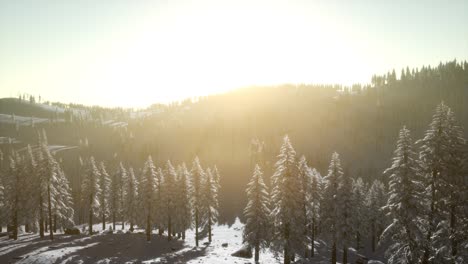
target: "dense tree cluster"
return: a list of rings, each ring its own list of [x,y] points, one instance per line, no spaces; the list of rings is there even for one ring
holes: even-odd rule
[[[83,198],[81,206],[86,208],[84,211],[88,220],[88,230],[91,235],[93,222],[101,221],[104,229],[106,221],[108,215],[112,216],[112,229],[115,230],[115,221],[121,221],[123,230],[125,221],[130,224],[130,231],[134,230],[135,225],[146,230],[146,240],[151,240],[151,235],[154,229],[158,230],[159,236],[166,232],[168,241],[175,237],[185,239],[185,232],[193,226],[196,230],[196,244],[203,234],[207,234],[208,240],[212,241],[212,226],[217,223],[218,215],[218,194],[219,186],[212,171],[219,177],[219,171],[215,168],[203,169],[198,158],[193,160],[193,167],[190,172],[184,163],[175,168],[169,160],[161,167],[156,167],[151,156],[148,156],[140,173],[136,176],[133,168],[126,169],[121,162],[112,177],[107,174],[103,161],[98,168],[92,156],[83,165],[85,169],[81,194]]]
[[[40,131],[38,144],[34,146],[29,145],[25,148],[14,151],[7,156],[9,160],[7,169],[3,170],[0,179],[0,192],[1,200],[0,204],[1,208],[0,219],[1,226],[6,225],[10,234],[13,239],[17,239],[20,226],[24,226],[25,232],[39,232],[40,237],[44,237],[48,231],[50,239],[54,239],[54,233],[59,229],[63,229],[74,225],[74,219],[73,201],[71,195],[71,191],[68,180],[63,171],[59,162],[49,150],[45,131]]]
[[[212,226],[217,223],[218,211],[219,172],[216,167],[203,169],[198,158],[194,159],[192,171],[187,170],[185,163],[174,167],[170,161],[165,162],[164,169],[156,167],[151,156],[148,156],[143,168],[136,176],[133,167],[127,169],[121,162],[110,176],[104,162],[97,162],[93,155],[79,160],[79,170],[82,174],[82,182],[79,192],[81,199],[78,203],[80,219],[86,219],[88,234],[93,235],[93,223],[102,223],[102,229],[106,230],[106,223],[112,221],[112,230],[116,230],[116,221],[121,221],[123,230],[126,223],[130,223],[130,231],[134,230],[135,224],[146,230],[146,239],[150,240],[153,229],[158,228],[161,236],[166,230],[168,241],[175,236],[185,239],[185,232],[193,226],[196,226],[196,244],[206,233],[211,243],[212,237]],[[58,229],[74,227],[74,207],[70,185],[59,163],[49,149],[45,132],[41,131],[39,139],[39,145],[33,147],[29,146],[9,154],[8,170],[3,170],[0,179],[0,227],[7,225],[12,238],[17,239],[19,229],[24,226],[24,232],[38,232],[41,237],[48,231],[51,239]],[[0,156],[3,160],[3,152]]]
[[[319,239],[326,240],[331,250],[331,263],[337,263],[337,255],[341,247],[342,263],[348,263],[348,247],[354,247],[358,252],[365,247],[365,242],[374,252],[378,246],[385,247],[389,263],[464,263],[467,259],[467,200],[466,165],[465,141],[462,129],[456,122],[453,111],[442,102],[437,107],[431,123],[423,138],[414,143],[407,127],[401,128],[391,167],[385,170],[384,174],[388,176],[388,187],[378,179],[366,182],[360,177],[354,178],[342,168],[340,157],[336,152],[332,155],[327,176],[323,177],[314,169],[309,167],[305,157],[298,158],[288,136],[284,138],[271,180],[271,196],[263,179],[263,174],[260,167],[256,165],[253,176],[247,187],[248,202],[244,212],[246,223],[244,231],[244,242],[255,248],[255,262],[259,260],[259,249],[268,247],[276,252],[282,252],[285,264],[298,257],[305,258],[314,258],[314,240]],[[419,155],[415,152],[415,147],[419,147]]]
[[[395,152],[392,166],[385,172],[390,175],[389,188],[389,199],[385,207],[394,220],[384,232],[383,236],[390,238],[393,243],[388,250],[389,263],[464,263],[467,259],[467,222],[468,216],[466,201],[468,197],[465,168],[466,164],[466,152],[464,152],[466,141],[463,137],[462,129],[456,122],[453,111],[442,102],[437,107],[430,124],[423,138],[415,142],[419,149],[419,156],[414,152],[409,130],[404,127],[400,132],[399,138]]]

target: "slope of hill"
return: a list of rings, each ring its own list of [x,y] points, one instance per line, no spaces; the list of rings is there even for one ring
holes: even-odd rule
[[[60,153],[66,174],[70,178],[76,200],[80,179],[77,165],[79,156],[93,155],[98,159],[106,162],[110,171],[115,169],[121,160],[128,166],[140,169],[146,157],[151,154],[156,164],[161,167],[168,158],[176,164],[184,162],[189,165],[195,156],[199,156],[203,166],[216,164],[221,173],[220,213],[222,221],[232,222],[245,205],[244,189],[255,163],[261,163],[268,181],[279,150],[280,139],[288,133],[298,154],[306,156],[311,166],[325,174],[331,152],[336,151],[341,154],[345,172],[368,181],[375,178],[382,178],[382,171],[389,165],[398,131],[404,124],[411,130],[414,138],[419,139],[428,125],[436,105],[442,100],[454,110],[458,121],[467,129],[468,121],[468,62],[454,62],[442,64],[435,68],[427,67],[406,71],[398,80],[392,72],[382,76],[374,76],[370,86],[357,85],[345,89],[339,86],[313,85],[282,85],[274,87],[254,87],[236,90],[228,93],[200,98],[196,101],[186,101],[169,105],[156,105],[139,112],[119,108],[111,109],[70,105],[67,109],[76,109],[86,114],[66,116],[67,111],[55,110],[15,99],[0,99],[0,112],[2,119],[8,120],[14,114],[24,119],[24,126],[19,127],[8,121],[0,125],[0,136],[15,138],[20,143],[13,145],[1,144],[0,149],[7,154],[11,148],[23,148],[27,143],[35,144],[37,140],[37,130],[44,128],[47,132],[50,145],[77,146],[78,148]],[[32,117],[42,120],[32,126],[26,121]],[[262,142],[262,151],[258,152],[256,148]]]

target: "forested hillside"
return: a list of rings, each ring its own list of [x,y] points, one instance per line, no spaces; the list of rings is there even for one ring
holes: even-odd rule
[[[13,149],[20,153],[26,153],[26,144],[39,145],[39,131],[45,130],[51,150],[61,161],[61,166],[71,184],[75,208],[75,222],[79,223],[80,188],[83,178],[79,160],[94,156],[98,162],[103,160],[110,175],[118,172],[120,163],[135,170],[135,174],[140,175],[145,161],[150,154],[156,167],[164,168],[169,158],[174,164],[190,163],[196,155],[203,164],[216,164],[221,176],[220,207],[220,221],[233,222],[236,215],[240,216],[245,203],[245,187],[257,162],[261,165],[266,183],[270,186],[270,179],[284,135],[288,134],[298,154],[305,155],[310,165],[325,175],[331,154],[336,151],[340,154],[344,173],[354,178],[361,177],[367,184],[376,179],[388,182],[382,171],[389,167],[399,129],[404,125],[411,130],[413,139],[421,139],[431,120],[435,106],[442,101],[452,109],[463,127],[468,128],[468,63],[453,61],[438,66],[403,70],[397,74],[393,70],[386,74],[373,76],[370,85],[346,87],[335,85],[282,85],[274,87],[249,87],[223,94],[193,99],[167,105],[154,105],[145,110],[117,109],[61,104],[43,104],[29,98],[10,98],[0,99],[0,147],[3,154],[1,170],[7,170],[9,161],[7,157]]]

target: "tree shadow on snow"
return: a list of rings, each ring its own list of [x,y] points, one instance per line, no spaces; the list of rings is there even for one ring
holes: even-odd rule
[[[144,234],[131,233],[133,234],[102,234],[89,237],[81,235],[77,236],[71,236],[57,235],[55,240],[51,241],[46,239],[32,238],[25,241],[20,240],[15,242],[11,241],[6,242],[0,241],[0,263],[14,263],[15,261],[31,263],[38,263],[45,260],[50,263],[95,263],[99,262],[108,263],[123,263],[127,262],[134,263],[150,262],[163,263],[185,263],[188,261],[205,255],[206,248],[196,248],[190,249],[184,246],[184,242],[180,240],[174,239],[171,241],[167,241],[167,237],[163,236],[153,235],[152,240],[147,242]],[[9,247],[10,251],[5,254],[1,254],[3,247]]]
[[[54,239],[55,240],[51,241],[48,236],[41,238],[36,234],[23,234],[18,236],[18,240],[14,240],[5,238],[0,239],[0,263],[9,263],[13,260],[44,247],[59,247],[63,244],[67,244],[72,242],[78,239],[83,239],[85,236],[76,236],[54,235]]]

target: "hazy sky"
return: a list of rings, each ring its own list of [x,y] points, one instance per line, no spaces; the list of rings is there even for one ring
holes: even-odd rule
[[[175,1],[82,0],[76,1],[54,0],[0,0],[0,97],[17,96],[18,92],[39,95],[46,100],[112,106],[146,106],[155,102],[166,102],[192,96],[209,94],[249,85],[292,83],[335,83],[350,84],[358,82],[369,82],[372,74],[385,72],[393,68],[399,73],[401,67],[409,66],[436,65],[441,61],[468,60],[468,0],[434,1],[344,1]]]

